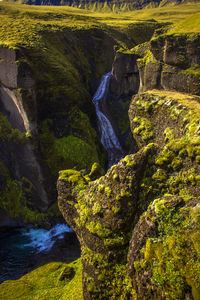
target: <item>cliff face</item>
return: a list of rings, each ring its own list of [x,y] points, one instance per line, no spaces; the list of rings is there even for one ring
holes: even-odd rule
[[[199,50],[200,36],[197,34],[185,34],[180,35],[163,35],[153,38],[150,43],[150,47],[143,59],[138,60],[138,66],[140,73],[140,91],[144,91],[156,88],[160,89],[173,90],[199,95],[200,95],[200,87],[199,83],[200,75],[199,60],[200,54]]]
[[[137,60],[137,56],[131,54],[127,54],[119,52],[115,54],[115,57],[112,69],[112,75],[110,87],[110,91],[117,97],[122,97],[129,96],[134,94],[138,92],[139,86],[139,73],[136,61]]]
[[[73,170],[61,171],[58,183],[58,199],[59,207],[66,221],[76,232],[80,242],[82,251],[83,273],[83,286],[85,299],[115,299],[121,297],[125,299],[199,299],[199,289],[200,279],[199,266],[200,262],[198,237],[200,228],[199,220],[200,156],[200,139],[199,135],[200,99],[196,96],[168,90],[154,90],[141,93],[133,97],[129,111],[131,131],[139,149],[137,153],[127,156],[109,170],[106,175],[93,182],[89,176]],[[151,43],[151,53],[155,53],[154,60],[145,58],[145,64],[141,67],[141,58],[137,61],[140,73],[140,78],[144,80],[141,85],[141,89],[145,90],[160,87],[163,76],[163,69],[167,63],[183,70],[188,70],[196,60],[195,56],[190,55],[186,56],[186,62],[178,67],[177,54],[169,55],[172,50],[169,46],[161,53],[160,48],[155,48],[154,39]],[[189,49],[194,49],[195,41],[184,50],[189,40],[183,36],[183,53],[189,53]],[[154,72],[150,78],[150,68],[155,68],[155,73],[160,82],[155,85]],[[177,37],[170,37],[170,43],[177,43]],[[196,80],[194,76],[187,75],[185,80]],[[151,81],[147,88],[147,77]],[[192,92],[198,94],[197,90],[191,89]],[[162,70],[158,72],[157,65]]]
[[[119,49],[121,45],[126,46],[136,44],[150,39],[155,29],[162,25],[154,21],[138,22],[125,26],[123,30],[100,22],[96,17],[80,15],[76,10],[44,9],[33,7],[1,4],[1,39],[2,43],[0,48],[1,58],[0,62],[1,98],[0,104],[1,118],[1,128],[7,128],[9,136],[2,134],[0,138],[1,148],[1,185],[3,193],[0,202],[0,206],[2,210],[1,219],[8,220],[9,216],[20,224],[25,220],[32,223],[49,224],[45,217],[50,216],[50,223],[55,215],[60,215],[55,200],[57,198],[56,183],[59,170],[73,168],[88,172],[94,162],[98,162],[104,168],[106,164],[106,155],[98,137],[95,109],[91,100],[98,86],[101,76],[111,70],[114,57],[114,47]],[[137,67],[131,68],[133,56],[125,55],[124,59],[126,66],[122,74],[118,71],[121,66],[121,58],[115,62],[113,70],[114,90],[111,96],[109,106],[115,110],[114,119],[119,108],[123,112],[117,122],[116,130],[126,151],[130,153],[132,139],[127,118],[128,107],[133,90],[133,82],[138,89],[138,78]],[[144,32],[141,39],[139,32]],[[15,193],[17,201],[13,200]],[[11,205],[16,202],[15,208]],[[6,225],[10,223],[1,221]]]
[[[110,33],[100,29],[94,28],[72,30],[68,28],[65,32],[59,31],[54,33],[53,30],[47,28],[40,32],[41,45],[18,46],[13,49],[6,47],[0,47],[0,53],[1,57],[0,62],[1,67],[0,78],[1,85],[0,90],[1,132],[0,139],[1,149],[0,153],[1,169],[1,187],[2,191],[0,203],[1,211],[1,225],[21,224],[25,221],[33,223],[48,223],[46,219],[47,215],[53,218],[60,213],[56,207],[56,189],[55,184],[59,170],[65,168],[77,168],[89,170],[94,162],[98,162],[104,166],[106,156],[99,141],[95,130],[96,124],[95,111],[91,99],[98,85],[100,76],[110,70],[113,59],[113,51],[114,44],[118,43]],[[105,52],[100,51],[102,46]]]
[[[1,195],[1,218],[0,225],[5,226],[15,224],[10,218],[23,216],[27,209],[27,216],[31,211],[28,206],[28,201],[32,200],[32,204],[34,208],[44,212],[47,208],[49,203],[47,193],[44,184],[44,178],[41,167],[38,160],[36,148],[38,144],[34,140],[37,135],[36,100],[34,88],[34,81],[31,76],[30,72],[27,68],[19,69],[17,65],[17,54],[14,50],[7,48],[0,48],[0,62],[1,68],[0,79],[1,83],[0,92],[1,126],[0,144],[1,146],[0,156],[1,164],[1,181],[3,181]],[[23,218],[15,222],[21,222]],[[24,92],[20,92],[23,88]]]

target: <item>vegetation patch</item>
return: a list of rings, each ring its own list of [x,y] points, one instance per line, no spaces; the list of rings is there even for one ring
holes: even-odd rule
[[[25,275],[19,279],[12,281],[6,281],[1,284],[0,289],[0,299],[8,299],[13,300],[18,299],[22,300],[41,299],[56,299],[61,300],[68,299],[79,300],[83,299],[82,288],[82,265],[80,259],[69,264],[58,262],[52,262],[39,267],[33,271]],[[69,273],[70,269],[70,275],[65,273]]]

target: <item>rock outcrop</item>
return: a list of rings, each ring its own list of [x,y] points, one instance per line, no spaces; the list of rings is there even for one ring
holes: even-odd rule
[[[5,216],[1,218],[0,225],[5,226],[20,224],[24,222],[25,213],[24,209],[31,212],[26,203],[31,202],[35,210],[42,211],[46,211],[50,202],[47,193],[44,183],[44,175],[37,156],[37,133],[36,99],[34,87],[35,83],[27,66],[18,68],[17,61],[19,59],[17,51],[4,47],[0,48],[0,68],[1,66],[0,79],[1,83],[0,90],[1,130],[0,138],[1,152],[0,150],[1,170],[1,176],[4,180],[4,184],[1,193],[1,214]],[[13,222],[11,218],[18,218],[18,221]]]
[[[132,54],[128,54],[121,52],[117,52],[113,63],[112,71],[112,75],[110,85],[110,90],[115,96],[117,98],[123,97],[130,96],[137,93],[139,88],[139,73],[137,63],[137,56]]]
[[[161,35],[152,39],[150,43],[150,47],[143,58],[138,60],[138,66],[140,73],[140,92],[149,90],[150,89],[154,89],[177,90],[175,91],[190,93],[196,95],[200,95],[200,84],[199,86],[200,74],[199,60],[200,54],[199,46],[200,40],[200,36],[197,34],[189,34],[171,35]]]
[[[165,1],[159,0],[144,0],[140,1],[136,0],[130,0],[125,2],[125,4],[123,0],[116,1],[114,0],[101,0],[97,3],[96,4],[96,0],[89,1],[89,0],[38,0],[22,0],[22,3],[32,5],[66,5],[80,8],[84,8],[89,9],[94,8],[103,9],[107,11],[109,10],[116,9],[123,9],[130,10],[141,9],[149,5],[157,6],[160,4],[162,7],[162,1],[164,6],[169,3],[170,5],[173,1],[174,4],[185,2],[182,0],[169,0]]]
[[[200,260],[198,248],[199,224],[199,206],[200,170],[199,149],[200,145],[199,128],[200,105],[198,97],[167,91],[151,91],[134,96],[131,104],[129,114],[133,135],[140,149],[136,154],[127,156],[109,170],[105,176],[91,182],[89,177],[77,171],[71,170],[61,172],[58,182],[58,196],[59,207],[66,221],[76,232],[80,242],[82,251],[83,273],[83,286],[85,299],[115,299],[121,297],[125,299],[169,299],[198,299],[200,279],[198,268]]]

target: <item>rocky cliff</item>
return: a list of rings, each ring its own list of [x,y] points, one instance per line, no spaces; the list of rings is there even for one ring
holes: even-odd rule
[[[26,222],[49,225],[52,221],[56,222],[59,212],[56,201],[56,183],[59,170],[72,168],[89,172],[93,163],[98,162],[102,167],[106,167],[106,154],[99,140],[97,126],[95,110],[92,99],[100,81],[101,76],[111,70],[114,57],[114,49],[135,45],[140,41],[144,42],[150,39],[155,29],[164,25],[153,21],[136,22],[127,26],[123,30],[102,24],[94,18],[72,13],[67,11],[55,13],[55,9],[41,11],[34,7],[1,4],[0,10],[2,15],[0,36],[1,42],[0,52],[1,56],[0,65],[1,98],[0,102],[1,120],[1,128],[6,128],[6,134],[2,133],[0,137],[1,149],[0,159],[1,163],[1,173],[0,178],[2,194],[0,201],[2,225],[19,224]],[[116,118],[116,129],[127,151],[130,152],[132,140],[127,119],[128,106],[132,95],[138,88],[138,71],[135,65],[133,71],[131,64],[133,56],[118,54],[119,58],[123,56],[126,66],[120,76],[121,58],[115,61],[113,69],[113,83],[114,91],[110,93],[111,113],[121,107],[123,112],[120,119]],[[144,32],[142,39],[138,36],[140,31]],[[131,87],[135,80],[135,88]],[[111,105],[118,102],[119,106]],[[121,86],[117,91],[115,87]]]
[[[104,168],[106,156],[97,136],[95,110],[91,100],[100,80],[101,75],[111,70],[114,54],[113,49],[120,39],[124,40],[124,34],[104,30],[96,28],[80,29],[68,29],[64,32],[60,30],[54,32],[51,28],[45,27],[39,33],[40,44],[30,38],[25,44],[18,43],[17,47],[3,45],[0,49],[1,58],[0,62],[1,68],[0,76],[1,88],[0,108],[1,112],[1,154],[0,158],[1,164],[1,186],[2,192],[0,204],[1,210],[1,225],[16,225],[25,222],[48,224],[46,216],[52,217],[59,214],[56,204],[56,183],[58,171],[64,168],[75,168],[89,170],[94,162],[99,162]],[[9,37],[5,30],[5,39]]]
[[[49,202],[44,182],[44,176],[37,155],[37,146],[36,137],[38,133],[37,128],[36,101],[34,86],[34,81],[30,74],[30,70],[26,68],[19,68],[17,65],[17,57],[18,53],[12,49],[3,46],[0,50],[0,65],[1,69],[0,76],[0,101],[1,135],[0,142],[1,148],[0,152],[1,164],[0,173],[2,185],[1,204],[1,216],[0,224],[3,226],[11,224],[18,224],[16,218],[25,215],[34,221],[34,214],[30,217],[31,211],[29,202],[32,198],[32,204],[34,208],[44,212],[47,209]],[[15,219],[15,221],[11,221],[10,217]]]
[[[163,34],[153,38],[150,43],[150,46],[146,48],[145,56],[138,61],[138,67],[140,71],[140,91],[145,91],[151,89],[159,89],[174,90],[191,94],[200,95],[200,87],[199,83],[200,75],[199,59],[200,55],[199,42],[200,44],[200,38],[199,34],[166,34],[168,35]],[[138,55],[140,51],[138,48]]]
[[[195,45],[199,37],[177,36],[163,36],[152,39],[151,44],[137,47],[137,53],[141,58],[137,59],[133,56],[131,66],[134,71],[138,65],[140,77],[140,93],[133,97],[130,105],[129,112],[131,131],[139,149],[137,153],[128,155],[107,171],[106,175],[96,180],[78,171],[70,170],[60,172],[58,183],[58,199],[59,207],[65,219],[76,232],[81,245],[83,269],[83,290],[85,299],[199,299],[200,295],[199,287],[200,283],[199,229],[200,151],[199,123],[200,111],[200,100],[197,82],[198,74],[187,72],[195,66],[197,71],[199,67],[198,49]],[[174,68],[175,72],[170,74],[171,80],[167,80],[166,68]],[[184,52],[185,62],[178,56]],[[146,48],[141,57],[142,48]],[[180,81],[185,84],[179,86]],[[124,63],[122,69],[127,67]],[[176,45],[175,51],[172,45]],[[192,93],[180,93],[184,91]]]

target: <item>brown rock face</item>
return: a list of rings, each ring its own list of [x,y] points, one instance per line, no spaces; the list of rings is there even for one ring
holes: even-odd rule
[[[20,88],[31,89],[34,85],[35,84],[33,79],[31,76],[29,68],[25,65],[19,69],[16,62],[18,54],[16,50],[11,49],[4,47],[0,47],[0,70],[1,68],[0,77],[0,81],[3,86],[9,88],[13,89]]]
[[[24,63],[19,66],[17,64],[20,54],[15,50],[3,47],[0,47],[0,83],[0,113],[6,115],[12,128],[22,133],[26,133],[30,138],[25,138],[24,144],[20,145],[16,145],[14,138],[7,145],[6,141],[1,138],[0,143],[0,150],[1,162],[8,168],[10,176],[15,179],[20,181],[25,177],[33,186],[33,191],[30,197],[32,205],[41,211],[46,211],[49,203],[47,192],[44,186],[44,178],[42,168],[39,162],[37,148],[38,150],[37,138],[38,134],[37,125],[37,115],[35,91],[34,87],[35,83],[31,75],[30,69]],[[2,225],[9,226],[13,224],[9,217],[2,218]]]
[[[152,56],[147,59],[146,61],[138,62],[138,66],[140,73],[140,91],[146,91],[150,89],[157,89],[174,90],[193,94],[200,95],[200,87],[199,83],[200,77],[200,50],[199,46],[200,42],[200,37],[198,34],[193,36],[181,35],[177,36],[173,35],[160,36],[151,40],[150,49]]]
[[[118,297],[122,295],[128,300],[130,291],[126,285],[123,289],[123,281],[126,277],[126,269],[125,265],[128,245],[131,231],[138,218],[139,212],[143,209],[138,202],[139,198],[139,192],[138,188],[145,172],[145,165],[148,165],[148,158],[156,152],[156,147],[152,144],[133,155],[130,155],[111,168],[106,175],[95,181],[91,182],[87,185],[86,180],[78,171],[68,170],[63,172],[66,176],[61,175],[58,181],[58,199],[59,207],[66,221],[76,232],[81,245],[83,268],[83,281],[84,295],[85,299],[98,299],[99,297],[103,299],[109,299],[109,297]],[[82,190],[78,192],[81,187],[82,185]]]
[[[107,174],[92,182],[88,175],[84,176],[80,172],[73,170],[61,171],[58,183],[58,197],[59,207],[66,221],[76,232],[81,245],[83,269],[83,279],[84,299],[151,299],[178,299],[199,299],[200,274],[199,269],[200,264],[199,243],[200,222],[199,189],[200,185],[199,118],[200,112],[199,97],[174,92],[154,90],[136,95],[133,99],[129,111],[131,129],[140,149],[136,154],[128,155],[117,164],[108,170]]]
[[[112,93],[116,95],[118,97],[131,95],[137,93],[139,86],[139,73],[136,61],[137,60],[137,56],[131,54],[127,54],[119,52],[117,52],[115,58],[112,70],[112,75],[110,87]]]
[[[12,49],[1,47],[0,50],[0,70],[1,68],[0,77],[0,81],[4,86],[12,88],[17,88],[17,66],[15,60],[16,62],[16,52]]]

